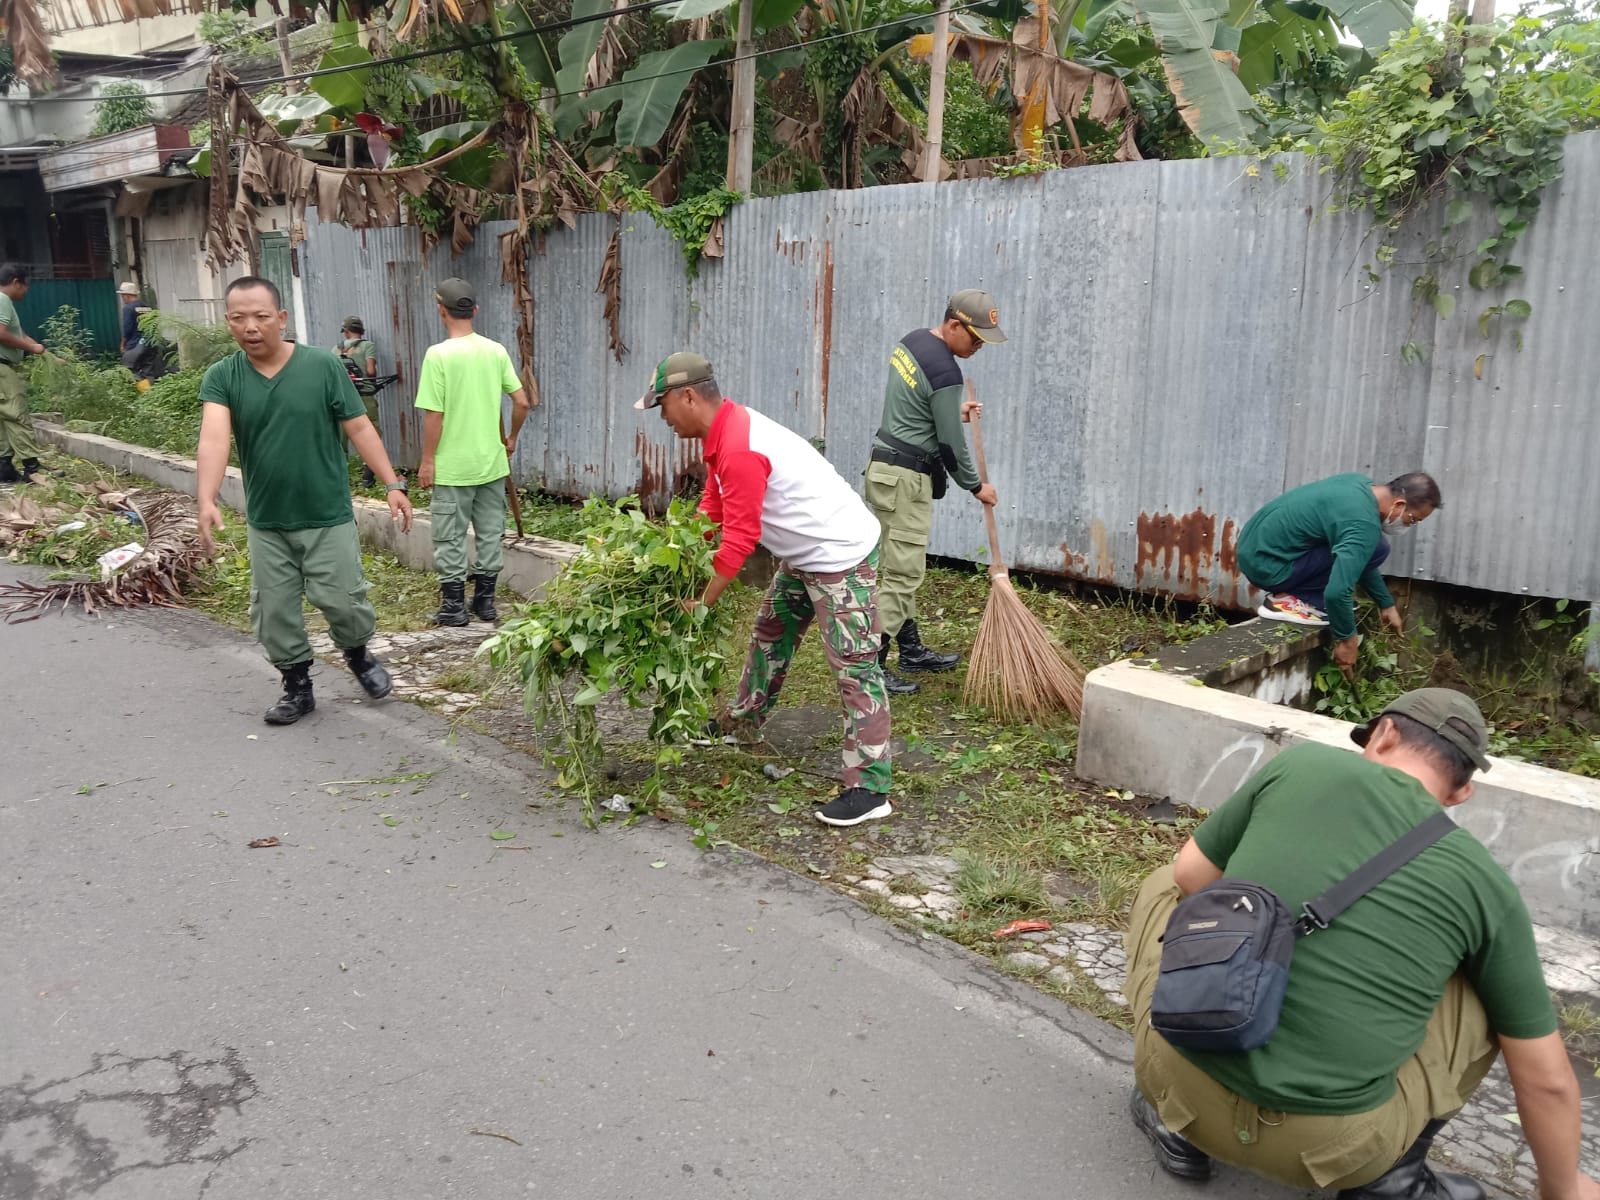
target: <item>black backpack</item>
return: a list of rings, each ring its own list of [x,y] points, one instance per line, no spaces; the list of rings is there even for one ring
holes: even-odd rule
[[[1304,904],[1297,920],[1277,894],[1259,884],[1223,877],[1180,900],[1164,931],[1161,961],[1151,1006],[1150,1025],[1174,1046],[1200,1051],[1241,1052],[1266,1046],[1277,1027],[1296,939],[1328,927],[1332,920],[1384,879],[1457,826],[1443,810],[1417,826],[1323,894]]]

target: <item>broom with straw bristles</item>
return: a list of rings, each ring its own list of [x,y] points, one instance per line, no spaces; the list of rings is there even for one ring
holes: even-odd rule
[[[1001,554],[993,505],[984,505],[991,560],[991,590],[970,657],[963,692],[963,703],[982,705],[1006,720],[1038,719],[1066,710],[1076,719],[1082,712],[1084,670],[1068,651],[1057,643],[1027,608],[1011,584],[1007,567]],[[986,485],[988,476],[979,415],[975,411],[970,419],[979,478]],[[967,400],[976,399],[972,382],[966,381]]]

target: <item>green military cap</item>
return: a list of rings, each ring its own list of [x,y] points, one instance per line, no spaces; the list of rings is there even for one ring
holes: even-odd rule
[[[1358,745],[1365,746],[1378,720],[1387,715],[1404,716],[1423,725],[1460,750],[1483,772],[1491,768],[1486,753],[1488,738],[1487,725],[1477,704],[1464,693],[1448,688],[1421,688],[1402,694],[1369,722],[1352,730],[1351,737]]]
[[[471,317],[477,306],[473,285],[464,279],[457,277],[451,277],[440,282],[436,287],[435,297],[438,303],[442,305],[450,315],[458,317]]]
[[[993,295],[980,289],[965,289],[952,294],[947,304],[947,309],[955,314],[981,340],[988,343],[1002,343],[1008,340],[998,325],[997,303]]]
[[[663,395],[669,390],[712,380],[714,376],[711,363],[704,357],[693,352],[684,351],[671,354],[660,362],[653,373],[649,386],[644,394],[633,406],[636,410],[645,410],[659,406]]]

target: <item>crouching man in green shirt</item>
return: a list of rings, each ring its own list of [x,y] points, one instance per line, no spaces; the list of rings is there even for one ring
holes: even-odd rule
[[[1484,1189],[1470,1177],[1433,1171],[1427,1160],[1431,1144],[1503,1053],[1514,1089],[1521,1125],[1535,1159],[1541,1200],[1598,1200],[1600,1185],[1579,1172],[1580,1093],[1557,1027],[1527,911],[1516,886],[1469,831],[1454,829],[1355,901],[1334,923],[1296,942],[1278,1027],[1266,1047],[1234,1054],[1178,1050],[1150,1027],[1164,928],[1180,898],[1224,876],[1266,885],[1295,912],[1437,811],[1469,799],[1473,769],[1487,770],[1487,730],[1477,706],[1459,691],[1431,688],[1406,693],[1352,735],[1363,756],[1322,744],[1297,745],[1276,756],[1195,829],[1174,863],[1147,878],[1129,916],[1127,989],[1135,1024],[1134,1120],[1169,1173],[1194,1180],[1209,1177],[1212,1156],[1299,1189],[1337,1189],[1342,1200],[1482,1200]]]
[[[496,622],[495,589],[502,566],[510,456],[531,405],[504,346],[473,331],[473,320],[478,310],[471,284],[459,277],[440,281],[435,296],[447,339],[427,349],[420,372],[415,407],[424,412],[424,440],[418,479],[420,486],[432,487],[431,524],[436,571],[441,583],[441,607],[432,619],[442,626],[463,626],[470,623],[464,589],[469,576],[475,585],[470,612],[483,621]],[[501,394],[512,396],[510,436],[502,435]],[[467,536],[469,524],[474,538],[476,565],[469,566]]]
[[[347,372],[332,352],[284,341],[286,320],[277,286],[262,278],[247,276],[232,281],[225,296],[227,325],[242,350],[208,368],[199,391],[203,409],[198,454],[198,519],[201,547],[211,551],[214,532],[225,525],[216,501],[228,461],[230,436],[237,444],[246,495],[253,629],[267,656],[283,675],[284,694],[264,716],[268,724],[291,724],[315,708],[310,675],[312,652],[303,620],[303,598],[325,614],[332,638],[366,692],[375,699],[388,695],[392,680],[367,647],[376,629],[376,614],[368,599],[340,431],[386,485],[392,518],[406,531],[411,527],[411,505]]]

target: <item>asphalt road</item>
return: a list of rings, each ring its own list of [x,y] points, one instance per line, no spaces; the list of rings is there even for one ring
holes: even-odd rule
[[[512,1198],[893,1197],[1030,1200],[1280,1197],[1285,1193],[1229,1173],[1200,1188],[1166,1179],[1125,1117],[1131,1041],[1121,1033],[995,974],[960,948],[899,931],[825,888],[737,854],[698,852],[678,826],[585,831],[531,761],[406,704],[365,702],[352,678],[325,664],[317,669],[318,711],[295,728],[268,728],[258,715],[275,697],[275,678],[246,639],[186,612],[143,612],[0,626],[7,699],[0,740],[0,1200],[172,1200]],[[347,783],[425,773],[406,783]],[[0,583],[24,574],[0,562]],[[281,848],[246,848],[273,835]]]

